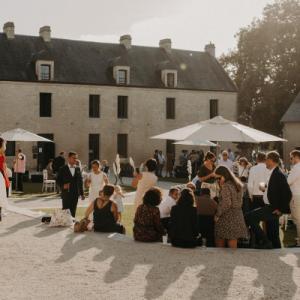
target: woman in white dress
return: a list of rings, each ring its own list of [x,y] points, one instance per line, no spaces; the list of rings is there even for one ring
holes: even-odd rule
[[[102,171],[101,170],[101,165],[99,161],[98,160],[94,160],[91,164],[91,171],[88,175],[86,181],[86,185],[89,189],[89,195],[88,197],[90,202],[94,201],[95,199],[99,198],[99,192],[102,191],[103,187],[108,184],[108,179],[106,174]]]
[[[7,194],[9,187],[9,180],[7,175],[6,166],[5,149],[6,151],[6,143],[1,137],[0,140],[0,222],[2,219],[2,209],[6,209],[7,207]]]
[[[147,166],[147,171],[143,172],[141,178],[138,182],[137,189],[134,202],[135,206],[135,211],[138,207],[138,206],[142,204],[144,195],[150,188],[154,187],[157,183],[158,178],[155,174],[155,172],[157,168],[157,163],[155,159],[149,159],[145,164],[146,168]]]

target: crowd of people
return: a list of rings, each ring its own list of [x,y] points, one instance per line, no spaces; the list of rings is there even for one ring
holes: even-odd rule
[[[257,152],[255,164],[250,164],[246,157],[235,157],[231,151],[224,150],[219,157],[208,150],[204,157],[200,166],[199,153],[191,152],[189,156],[183,152],[181,160],[191,159],[193,154],[197,163],[197,171],[193,180],[185,185],[174,186],[169,191],[167,197],[163,197],[161,190],[156,185],[165,159],[161,151],[156,151],[153,158],[148,159],[145,163],[145,170],[138,172],[132,184],[136,189],[134,204],[135,209],[133,233],[135,241],[148,242],[162,242],[165,235],[167,241],[176,247],[195,247],[200,245],[236,248],[240,245],[265,249],[281,248],[281,243],[279,233],[279,218],[284,214],[290,214],[297,228],[298,237],[294,246],[300,246],[300,150],[294,150],[290,154],[292,169],[288,173],[281,168],[281,160],[279,155],[275,150],[267,153]],[[103,165],[97,160],[91,162],[91,171],[84,176],[77,153],[69,151],[66,162],[64,157],[65,153],[61,152],[59,156],[51,162],[51,170],[57,181],[60,190],[62,201],[62,208],[70,210],[71,215],[75,218],[79,198],[84,199],[84,188],[89,189],[88,198],[90,203],[86,211],[84,220],[89,220],[96,232],[112,232],[125,233],[125,229],[122,225],[123,201],[124,195],[120,186],[110,184],[107,174],[107,164]],[[0,138],[0,162],[1,190],[0,201],[4,199],[3,191],[7,190],[9,183],[5,163],[5,142]]]
[[[291,154],[291,162],[294,166],[289,174],[285,174],[280,167],[280,156],[275,150],[266,154],[261,152],[257,154],[255,164],[251,165],[245,157],[239,157],[232,162],[229,151],[223,151],[218,160],[214,153],[210,152],[206,153],[202,164],[192,182],[182,186],[175,186],[170,189],[168,196],[164,198],[160,189],[156,187],[158,179],[157,174],[157,161],[155,157],[146,161],[144,171],[139,173],[135,180],[136,192],[134,201],[135,209],[133,233],[135,241],[150,242],[162,242],[164,235],[172,245],[178,247],[195,247],[199,245],[236,248],[240,245],[245,245],[246,241],[249,247],[268,249],[281,247],[279,235],[279,216],[291,213],[300,234],[300,209],[298,204],[300,195],[299,187],[300,175],[300,151],[294,150]],[[86,185],[89,189],[89,198],[91,202],[86,212],[85,218],[93,221],[95,231],[125,233],[125,228],[121,224],[121,214],[124,208],[122,201],[124,196],[119,186],[114,186],[110,184],[98,161],[93,161],[92,166],[92,171],[86,179]],[[70,209],[73,216],[75,216],[78,197],[83,195],[82,180],[79,167],[76,167],[77,154],[70,151],[67,165],[59,171],[57,180],[62,190],[63,208]]]

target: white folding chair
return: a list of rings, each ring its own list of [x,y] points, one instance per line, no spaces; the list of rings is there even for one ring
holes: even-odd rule
[[[57,181],[48,179],[48,172],[45,168],[45,170],[43,170],[43,181],[42,192],[48,192],[48,190],[54,192],[56,191],[56,182]]]

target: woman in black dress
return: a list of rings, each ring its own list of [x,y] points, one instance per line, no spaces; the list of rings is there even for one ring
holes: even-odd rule
[[[171,211],[170,224],[170,233],[169,231],[172,246],[186,248],[193,248],[197,246],[198,242],[198,233],[197,214],[197,210],[194,206],[195,201],[193,192],[190,188],[186,188],[181,191],[181,195],[176,205],[172,207]]]
[[[114,185],[105,185],[102,192],[100,197],[93,201],[87,209],[85,215],[86,219],[93,212],[94,231],[99,232],[112,232],[125,233],[125,229],[122,225],[117,223],[118,217],[118,210],[116,204],[109,199],[114,193]]]

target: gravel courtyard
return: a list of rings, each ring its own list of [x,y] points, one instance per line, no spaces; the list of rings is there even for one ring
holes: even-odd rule
[[[136,243],[129,239],[116,236],[109,238],[104,234],[89,233],[75,234],[69,229],[54,229],[40,223],[38,219],[29,218],[18,214],[10,213],[0,225],[0,258],[0,299],[147,299],[300,299],[300,272],[299,263],[300,251],[292,250],[270,251],[205,249],[201,248],[190,250],[177,249],[161,244],[148,244]]]

